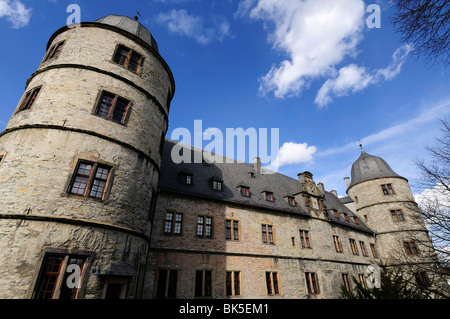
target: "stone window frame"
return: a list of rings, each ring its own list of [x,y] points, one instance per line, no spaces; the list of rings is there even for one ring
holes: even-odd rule
[[[196,217],[195,237],[200,238],[210,239],[214,238],[214,217],[210,215],[206,214],[197,214]],[[199,224],[200,220],[200,216],[201,217],[203,218],[203,222]],[[207,235],[208,231],[208,226],[210,226],[210,230],[209,231],[210,235]],[[208,219],[210,219],[210,224],[207,224]],[[199,230],[201,229],[201,235],[199,231]]]
[[[395,192],[393,186],[392,188],[392,183],[387,183],[385,184],[381,184],[381,188],[383,195],[387,196],[394,195],[395,195]]]
[[[176,298],[178,293],[178,289],[180,280],[180,269],[168,266],[170,267],[159,267],[155,273],[155,277],[154,298]],[[166,272],[164,283],[164,287],[160,287],[160,280],[162,272]],[[161,296],[163,292],[164,296]],[[173,278],[175,274],[175,279]]]
[[[270,270],[265,272],[266,289],[268,297],[269,296],[274,296],[279,295],[281,294],[280,287],[280,280],[279,271],[274,270]]]
[[[225,236],[226,240],[233,241],[239,241],[241,238],[241,221],[238,219],[226,218],[225,221]],[[228,229],[230,229],[230,238],[228,238]],[[227,226],[228,224],[229,221],[230,227]],[[236,225],[237,222],[237,231],[235,226]]]
[[[264,223],[260,225],[262,226],[261,227],[262,243],[265,244],[275,245],[275,233],[273,224],[268,223]]]
[[[173,236],[182,236],[183,234],[183,229],[184,225],[183,221],[184,217],[184,212],[179,211],[175,210],[166,210],[164,214],[164,218],[163,222],[162,229],[164,235]],[[168,220],[169,221],[166,216],[170,213],[174,214],[171,220],[170,219],[171,223],[170,232],[166,232],[167,226],[166,228]],[[175,231],[175,226],[177,222],[181,225],[179,226],[180,230],[178,234]],[[176,221],[177,215],[181,215],[181,221]]]
[[[320,289],[318,277],[316,272],[305,272],[305,276],[308,294],[320,294]]]
[[[359,252],[356,241],[354,238],[349,238],[349,241],[350,245],[353,255],[359,255]]]
[[[418,246],[417,247],[416,241],[412,240],[406,240],[404,241],[403,242],[403,247],[407,256],[412,256],[419,255],[420,253]]]
[[[67,183],[65,187],[65,194],[70,197],[83,198],[98,201],[104,201],[108,200],[110,195],[114,179],[116,167],[115,165],[102,161],[97,161],[89,159],[83,157],[79,157],[74,162],[75,164],[69,177]],[[83,195],[79,194],[75,194],[71,193],[71,190],[76,178],[79,167],[81,163],[87,163],[92,164],[91,174],[89,176],[85,190]],[[109,173],[104,187],[103,192],[102,198],[91,197],[90,194],[95,178],[95,174],[99,166],[109,167]]]
[[[24,111],[30,110],[35,103],[39,96],[42,91],[42,89],[43,85],[38,85],[27,91],[25,93],[22,99],[19,104],[19,106],[16,112],[17,113]]]
[[[338,235],[333,235],[333,239],[334,245],[336,252],[340,253],[344,253],[342,243]]]
[[[94,107],[92,111],[92,115],[94,115],[105,120],[125,126],[127,126],[132,110],[134,104],[132,100],[128,99],[117,93],[116,93],[109,89],[100,89],[95,102]],[[113,101],[107,117],[98,114],[99,110],[104,98],[105,94],[115,95]],[[117,101],[120,99],[124,100],[128,102],[126,111],[121,121],[117,121],[113,119],[114,112],[117,105]]]
[[[351,292],[352,290],[352,286],[350,277],[348,273],[342,273],[343,286],[346,291]]]
[[[309,230],[301,229],[299,229],[300,238],[301,248],[305,248],[312,249],[311,239],[310,232]]]
[[[125,45],[121,43],[117,43],[112,57],[111,62],[137,75],[141,76],[143,72],[143,68],[145,59],[144,55],[138,52],[134,49],[132,49]],[[118,53],[121,48],[125,48],[125,49],[129,50],[126,60],[125,60],[124,64],[121,64],[116,61]],[[139,55],[140,57],[138,65],[137,70],[129,69],[131,58],[133,54]]]
[[[238,270],[227,270],[229,269],[225,270],[225,296],[229,297],[238,296],[242,296],[242,271]]]
[[[63,49],[65,44],[66,44],[67,40],[62,40],[52,46],[47,52],[43,59],[42,63],[49,62],[49,61],[57,59],[60,55]]]
[[[368,254],[365,243],[364,241],[359,240],[360,247],[362,255],[362,256],[367,257],[368,257]]]
[[[404,222],[405,220],[405,218],[402,210],[400,209],[390,209],[390,213],[393,221],[396,222]]]
[[[74,249],[55,248],[51,247],[46,247],[42,252],[38,262],[36,264],[32,282],[27,293],[27,299],[36,299],[37,297],[39,287],[39,282],[41,279],[44,264],[48,256],[64,256],[63,265],[61,266],[67,267],[68,257],[73,256],[80,257],[84,259],[84,263],[81,271],[79,283],[80,283],[80,288],[77,289],[75,297],[78,299],[83,298],[85,291],[87,283],[88,275],[91,271],[92,261],[95,257],[96,253],[91,251]],[[58,286],[54,289],[60,289],[63,280],[61,280],[67,276],[61,276],[63,277],[60,281],[59,278],[57,284]]]
[[[193,270],[193,297],[196,298],[206,298],[204,299],[214,298],[214,292],[215,272],[213,268],[209,267],[201,267]],[[202,278],[199,278],[199,273],[201,273]],[[209,281],[209,288],[208,285],[208,279]],[[207,278],[209,275],[209,279]]]
[[[376,245],[375,243],[371,243],[369,244],[372,252],[373,257],[375,258],[379,258],[379,256]]]

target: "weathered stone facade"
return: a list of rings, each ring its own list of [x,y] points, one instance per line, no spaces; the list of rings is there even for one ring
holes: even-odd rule
[[[395,250],[403,251],[402,243],[413,231],[428,240],[415,213],[407,207],[412,195],[406,180],[394,174],[363,180],[353,177],[348,198],[341,199],[314,181],[312,173],[304,172],[296,180],[280,174],[266,174],[257,160],[254,165],[243,163],[172,163],[171,152],[175,142],[164,139],[168,126],[168,114],[175,87],[171,71],[159,54],[156,43],[148,30],[136,21],[122,16],[109,16],[92,23],[83,23],[77,28],[64,27],[51,36],[43,62],[27,82],[24,94],[0,139],[0,298],[76,298],[80,299],[127,298],[337,298],[346,278],[363,278],[369,265],[389,262]],[[405,223],[394,223],[389,215],[392,208],[404,211]],[[392,184],[396,194],[385,196],[379,184]],[[78,274],[79,283],[69,288],[71,274]],[[188,147],[185,152],[203,152]]]

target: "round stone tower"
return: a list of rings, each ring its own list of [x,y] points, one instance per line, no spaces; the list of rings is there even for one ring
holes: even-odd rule
[[[363,149],[361,155],[352,166],[351,173],[351,182],[348,187],[347,194],[354,201],[358,215],[371,228],[376,232],[376,241],[380,257],[385,264],[393,264],[416,263],[435,254],[430,250],[431,242],[409,186],[408,180],[394,172],[384,159],[368,154]]]
[[[65,26],[54,33],[48,42],[47,51],[38,69],[27,81],[25,92],[0,139],[0,275],[0,298],[129,298],[140,297],[144,280],[152,219],[160,170],[162,145],[168,126],[169,107],[175,91],[174,78],[167,64],[159,54],[157,45],[150,32],[137,21],[124,16],[111,15],[93,22],[81,23],[80,27]]]

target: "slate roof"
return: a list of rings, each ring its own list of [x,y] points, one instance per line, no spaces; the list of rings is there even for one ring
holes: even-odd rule
[[[301,215],[307,218],[311,216],[298,204],[294,207],[289,205],[287,196],[293,196],[302,192],[302,186],[298,180],[278,173],[270,174],[257,174],[254,169],[254,165],[233,160],[233,163],[181,163],[177,164],[172,161],[171,154],[175,142],[167,139],[165,142],[159,187],[161,191],[170,192],[243,205],[247,205],[256,208],[266,209]],[[353,218],[354,214],[340,202],[339,198],[329,192],[325,192],[325,204],[330,222],[368,232],[373,232],[361,221],[356,225]],[[179,173],[193,174],[192,185],[180,184]],[[343,217],[336,219],[330,209],[335,209],[342,213],[347,213],[350,218],[349,222],[345,221]],[[223,191],[214,190],[211,183],[212,179],[223,181]],[[251,196],[247,197],[241,195],[239,186],[250,186]],[[191,153],[191,158],[193,162],[195,154],[199,155],[203,151],[187,146]],[[266,200],[264,192],[272,192],[274,196],[274,202]],[[254,178],[250,174],[254,172]]]
[[[359,183],[370,180],[378,178],[391,177],[398,177],[403,178],[393,171],[387,163],[386,161],[379,157],[375,156],[369,154],[364,151],[362,151],[360,156],[355,162],[352,166],[351,171],[351,182],[347,189],[349,189],[353,186]]]
[[[142,40],[148,44],[158,52],[158,48],[157,44],[155,40],[148,29],[144,27],[141,23],[128,17],[120,15],[109,15],[99,19],[94,22],[99,23],[110,25],[121,29],[138,37]]]

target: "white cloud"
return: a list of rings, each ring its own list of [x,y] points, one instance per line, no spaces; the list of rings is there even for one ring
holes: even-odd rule
[[[16,29],[21,28],[28,25],[29,21],[31,17],[31,8],[26,8],[24,4],[23,4],[18,0],[0,0],[0,18],[6,17],[6,19],[12,23],[12,27]]]
[[[297,164],[311,162],[313,161],[313,155],[316,153],[317,149],[315,146],[310,146],[306,143],[302,143],[286,142],[280,148],[276,157],[270,164],[267,169],[275,171],[278,171],[278,168],[284,166],[292,164]]]
[[[199,43],[205,45],[214,40],[222,41],[225,37],[230,36],[230,26],[228,21],[222,17],[214,17],[212,22],[213,26],[209,27],[204,27],[204,20],[202,17],[189,14],[186,10],[176,10],[174,9],[167,13],[160,13],[157,17],[157,23],[166,24],[169,30],[172,32],[192,38]]]
[[[364,89],[371,84],[376,84],[382,81],[389,81],[396,77],[400,72],[401,68],[407,57],[412,50],[412,46],[410,44],[406,44],[396,50],[392,57],[392,62],[385,68],[379,69],[369,73],[364,67],[359,67],[353,63],[340,69],[337,76],[326,81],[318,92],[315,102],[319,107],[324,107],[332,101],[332,96],[340,97],[349,95],[351,93],[355,93]]]
[[[269,41],[280,51],[287,54],[289,58],[283,61],[277,66],[273,66],[267,74],[260,79],[260,92],[264,94],[272,91],[276,97],[296,96],[300,94],[303,88],[307,87],[312,79],[332,73],[335,66],[346,57],[356,54],[356,46],[362,39],[362,31],[364,23],[364,2],[360,0],[342,0],[338,1],[332,0],[287,0],[283,1],[273,0],[259,0],[255,5],[254,1],[245,0],[240,3],[237,15],[241,16],[247,13],[252,18],[275,24],[275,29],[269,36]]]

